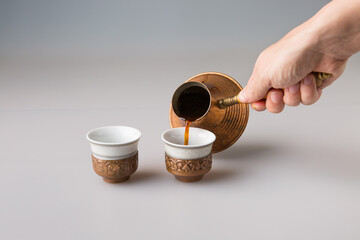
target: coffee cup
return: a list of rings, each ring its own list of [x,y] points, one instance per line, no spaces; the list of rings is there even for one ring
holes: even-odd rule
[[[141,132],[135,128],[124,126],[106,126],[104,127],[97,128],[88,132],[86,136],[90,143],[93,168],[96,173],[103,178],[104,181],[110,183],[117,183],[127,181],[136,170],[138,166],[138,143],[141,136]]]
[[[194,182],[200,180],[206,173],[210,171],[212,163],[212,147],[216,137],[212,132],[200,128],[190,127],[189,132],[189,138],[188,145],[184,145],[184,139],[185,127],[180,127],[167,130],[161,135],[161,137],[165,145],[165,161],[167,170],[172,174],[180,181],[185,182]]]

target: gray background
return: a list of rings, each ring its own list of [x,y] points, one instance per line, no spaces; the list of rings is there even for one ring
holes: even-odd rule
[[[326,90],[318,103],[310,107],[287,108],[282,114],[258,113],[251,110],[248,126],[239,141],[226,151],[214,155],[213,169],[200,182],[185,184],[177,181],[164,169],[164,146],[159,135],[169,127],[168,112],[173,91],[183,82],[192,76],[205,71],[224,72],[245,86],[258,54],[290,30],[310,17],[327,2],[306,0],[216,1],[31,1],[1,0],[0,7],[0,238],[6,239],[247,239],[360,239],[360,199],[360,100],[359,95],[360,55],[351,57],[346,71],[341,78]],[[113,185],[105,183],[92,170],[89,145],[85,138],[86,131],[104,125],[129,125],[141,130],[139,169],[127,183]]]

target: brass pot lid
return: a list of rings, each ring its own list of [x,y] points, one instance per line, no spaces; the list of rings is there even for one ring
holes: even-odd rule
[[[246,127],[249,116],[249,104],[239,103],[221,110],[218,106],[218,101],[225,98],[236,96],[242,89],[241,85],[231,77],[221,73],[213,72],[207,72],[196,75],[185,82],[197,82],[205,84],[208,87],[211,94],[211,106],[207,114],[200,119],[191,123],[190,126],[202,128],[212,132],[217,136],[213,146],[212,152],[215,153],[225,150],[235,143],[240,138]],[[181,119],[175,114],[171,105],[169,114],[170,126],[173,128],[185,126],[185,121]]]

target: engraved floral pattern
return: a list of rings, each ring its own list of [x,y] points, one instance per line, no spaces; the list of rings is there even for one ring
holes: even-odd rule
[[[172,158],[168,156],[165,153],[165,159],[167,170],[170,172],[175,172],[178,174],[187,175],[203,174],[207,172],[211,169],[212,160],[212,156],[211,154],[205,157],[199,159],[185,160],[178,159]]]
[[[95,157],[92,154],[92,159],[94,171],[99,175],[103,177],[112,178],[120,178],[128,176],[135,172],[138,166],[138,153],[135,154],[135,155],[125,159],[119,160],[105,160],[99,159]]]

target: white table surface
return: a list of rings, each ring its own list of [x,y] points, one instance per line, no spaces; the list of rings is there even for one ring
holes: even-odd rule
[[[0,162],[0,239],[234,239],[348,239],[360,239],[360,99],[359,94],[360,56],[353,56],[347,70],[338,82],[324,91],[321,101],[314,105],[287,109],[279,115],[251,111],[248,125],[242,137],[230,148],[213,156],[213,168],[201,181],[193,183],[180,183],[166,171],[164,161],[164,148],[159,135],[169,127],[168,112],[173,91],[183,82],[195,74],[206,71],[218,71],[231,75],[245,86],[258,52],[235,53],[229,52],[211,52],[199,54],[189,59],[186,52],[123,56],[79,56],[3,58],[0,67]],[[107,125],[129,125],[143,131],[139,146],[139,168],[129,181],[121,184],[107,184],[93,172],[90,157],[90,147],[84,136],[89,129]]]

